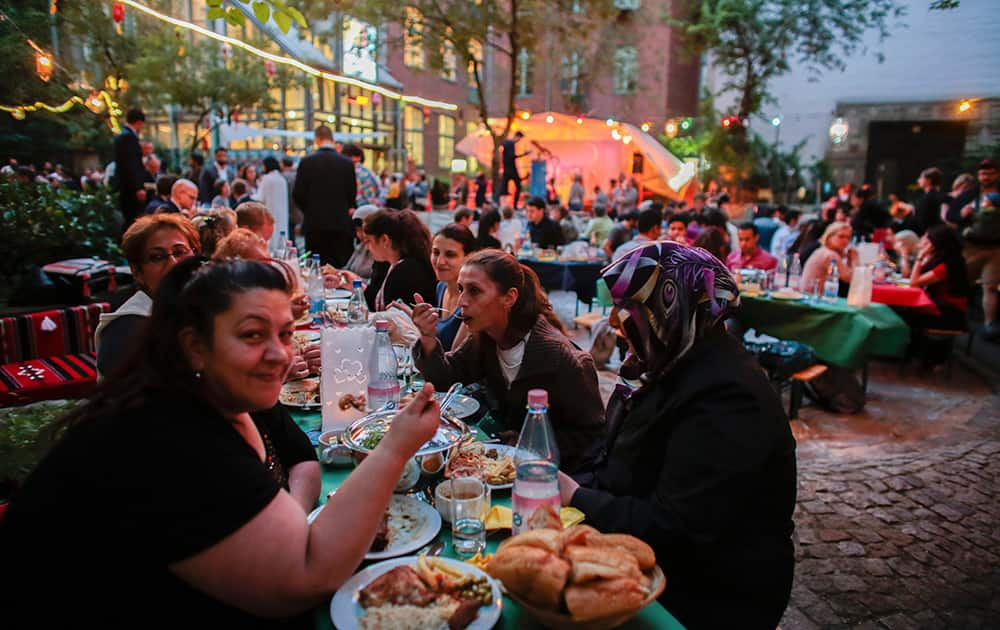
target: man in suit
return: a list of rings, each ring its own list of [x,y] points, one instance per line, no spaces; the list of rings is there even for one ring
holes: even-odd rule
[[[147,174],[143,164],[139,136],[145,122],[144,112],[138,108],[131,108],[126,114],[126,124],[119,135],[114,138],[113,149],[117,182],[117,189],[119,193],[119,205],[124,221],[123,230],[127,228],[136,219],[146,202],[146,192],[143,185]]]
[[[215,149],[215,159],[214,163],[204,167],[201,172],[198,182],[199,193],[198,198],[199,202],[207,204],[211,203],[216,193],[214,189],[215,184],[218,179],[224,179],[231,184],[235,178],[236,174],[232,167],[228,162],[228,150],[222,147]]]
[[[322,262],[341,268],[346,264],[353,252],[354,226],[349,212],[355,205],[357,185],[353,161],[338,152],[334,146],[333,135],[329,127],[321,124],[315,131],[316,151],[302,159],[299,164],[293,190],[293,199],[303,213],[304,218],[302,231],[305,237],[307,250],[320,255]]]

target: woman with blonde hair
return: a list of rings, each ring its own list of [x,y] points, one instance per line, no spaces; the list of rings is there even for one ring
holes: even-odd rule
[[[833,222],[825,230],[820,240],[821,247],[810,256],[804,267],[801,282],[801,286],[808,290],[813,287],[815,282],[824,283],[833,263],[837,264],[839,280],[843,283],[849,283],[853,274],[853,270],[857,260],[857,251],[849,247],[852,234],[852,227],[847,222]]]

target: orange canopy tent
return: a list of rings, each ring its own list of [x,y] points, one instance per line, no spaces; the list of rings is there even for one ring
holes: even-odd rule
[[[622,173],[634,177],[644,195],[654,194],[673,199],[688,197],[697,185],[694,165],[680,160],[672,154],[657,140],[637,127],[627,123],[567,115],[553,112],[531,114],[527,119],[517,117],[512,131],[522,131],[526,136],[518,145],[519,153],[530,148],[533,152],[530,159],[545,159],[547,163],[547,178],[556,178],[556,187],[562,198],[566,198],[574,175],[582,174],[587,199],[591,198],[594,186],[599,185],[606,191],[608,182]],[[493,147],[490,135],[484,127],[462,139],[455,147],[460,153],[474,157],[481,163],[490,164]],[[491,120],[495,130],[502,131],[503,120]],[[521,159],[518,166],[528,167],[528,159]]]

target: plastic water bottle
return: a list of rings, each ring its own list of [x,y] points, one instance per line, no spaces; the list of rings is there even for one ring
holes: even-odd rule
[[[367,325],[368,315],[367,303],[364,294],[361,280],[354,280],[351,297],[350,297],[347,309],[347,318],[349,326]]]
[[[839,273],[836,259],[831,262],[831,267],[824,284],[824,300],[830,302],[835,302],[838,296],[839,290]]]
[[[398,407],[400,395],[400,387],[397,379],[398,367],[397,359],[389,337],[389,322],[385,320],[377,320],[375,324],[376,334],[369,365],[368,401],[369,407],[373,410],[378,410],[391,402],[394,406]]]
[[[273,258],[277,260],[284,260],[286,256],[286,239],[285,232],[281,230],[280,235],[277,247],[273,253]]]
[[[309,300],[309,311],[314,325],[322,325],[325,307],[324,286],[322,276],[318,273],[314,272],[309,275],[307,287],[307,293]]]
[[[559,454],[553,431],[548,419],[548,395],[546,389],[533,389],[528,392],[528,411],[518,440],[515,461],[516,475],[512,493],[513,535],[531,529],[532,515],[540,508],[549,504],[558,515],[561,504],[558,479]]]
[[[794,291],[799,291],[800,289],[802,268],[799,253],[793,253],[788,272],[787,286]]]

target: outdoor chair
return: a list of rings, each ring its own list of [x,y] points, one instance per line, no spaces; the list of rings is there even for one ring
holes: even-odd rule
[[[43,400],[86,397],[96,386],[96,361],[94,335],[101,314],[108,311],[108,303],[91,304],[29,313],[0,318],[0,406],[22,405]]]

